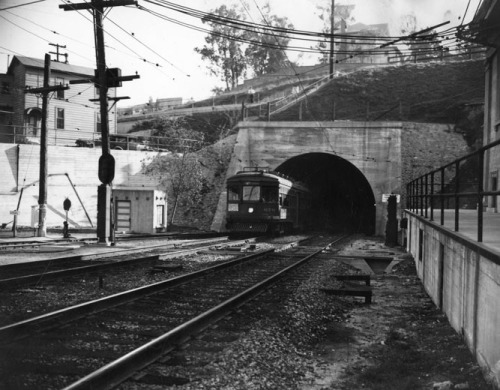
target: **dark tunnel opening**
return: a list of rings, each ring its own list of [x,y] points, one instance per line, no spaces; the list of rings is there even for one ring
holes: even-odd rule
[[[362,233],[371,235],[375,234],[375,201],[372,189],[363,174],[350,162],[337,156],[321,153],[311,153],[291,158],[279,166],[274,170],[307,184],[312,193],[312,209],[311,213],[314,228],[331,230],[337,232]]]

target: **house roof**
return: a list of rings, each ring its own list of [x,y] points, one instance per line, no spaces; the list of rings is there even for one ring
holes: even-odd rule
[[[500,2],[493,0],[483,0],[474,17],[470,25],[462,30],[459,30],[459,37],[465,40],[478,43],[487,46],[500,47],[500,25],[497,20],[500,20]]]
[[[94,76],[94,69],[80,66],[78,66],[59,62],[51,61],[51,71],[57,71],[79,75],[90,76]],[[45,60],[22,56],[14,56],[7,73],[11,73],[11,69],[17,64],[21,64],[27,67],[40,69],[44,69],[44,61]]]

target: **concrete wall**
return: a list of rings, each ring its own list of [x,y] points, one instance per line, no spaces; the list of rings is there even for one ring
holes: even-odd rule
[[[101,154],[100,149],[60,147],[54,146],[48,146],[48,176],[47,227],[62,226],[65,216],[62,204],[67,196],[73,204],[68,214],[70,227],[85,227],[96,226],[97,207],[97,188],[100,183],[97,176],[98,160]],[[0,179],[0,223],[10,222],[14,218],[8,212],[16,209],[19,201],[19,211],[18,224],[22,226],[31,226],[31,207],[38,204],[39,184],[39,145],[24,145],[0,144],[0,165],[3,169]],[[115,168],[115,178],[113,184],[113,188],[121,188],[156,189],[156,183],[150,178],[141,173],[142,161],[157,154],[152,152],[132,151],[112,151],[116,161]]]
[[[406,213],[409,219],[407,249],[414,256],[418,274],[427,292],[434,302],[446,315],[453,328],[463,336],[465,342],[491,381],[500,389],[500,284],[500,254],[488,249],[484,245],[470,241],[463,236],[447,230],[412,213]]]

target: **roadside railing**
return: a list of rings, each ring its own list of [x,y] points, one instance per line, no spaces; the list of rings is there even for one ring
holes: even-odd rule
[[[114,150],[158,151],[165,152],[181,149],[186,147],[193,148],[197,146],[203,145],[203,141],[195,139],[179,139],[174,137],[152,136],[141,136],[125,134],[110,134],[110,148]],[[101,134],[96,132],[87,132],[75,130],[59,129],[48,129],[47,134],[47,144],[51,146],[78,147],[96,148],[102,146]],[[40,145],[40,129],[30,127],[10,126],[0,126],[0,143],[23,144],[27,144]]]
[[[272,115],[281,111],[282,111],[291,105],[299,101],[308,95],[314,92],[330,80],[330,74],[325,76],[310,84],[309,84],[302,89],[298,88],[290,94],[272,103],[269,110],[269,115]]]
[[[0,143],[27,144],[40,144],[40,140],[41,132],[40,128],[36,128],[31,126],[0,126]],[[62,129],[47,129],[47,145],[64,146],[76,146],[75,141],[80,138],[89,140],[90,141],[97,141],[100,137],[100,133],[94,132],[88,132],[76,130]]]
[[[497,210],[497,198],[500,194],[498,187],[498,179],[494,173],[489,176],[487,182],[488,190],[484,190],[485,180],[484,166],[488,167],[487,159],[491,156],[500,156],[500,139],[483,147],[444,166],[429,172],[409,182],[406,187],[406,201],[407,209],[433,222],[435,209],[440,211],[439,225],[445,225],[445,210],[454,210],[453,229],[458,232],[460,227],[460,209],[473,209],[477,211],[477,242],[483,242],[483,214],[488,206]]]

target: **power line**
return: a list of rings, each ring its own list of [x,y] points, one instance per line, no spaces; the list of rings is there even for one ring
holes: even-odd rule
[[[0,11],[2,11],[14,8],[22,7],[28,5],[37,3],[45,1],[46,0],[37,0],[35,1],[34,1],[27,3],[16,5],[0,9]]]

